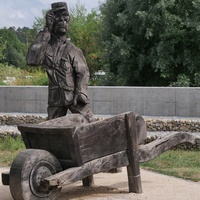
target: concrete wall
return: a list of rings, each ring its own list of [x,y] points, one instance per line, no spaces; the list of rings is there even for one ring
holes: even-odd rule
[[[47,102],[48,94],[48,89],[47,87],[43,87],[37,86],[39,87],[25,86],[15,87],[1,86],[0,89],[0,112],[8,112],[37,113],[46,113]]]
[[[200,117],[200,88],[188,88],[154,87],[89,87],[89,95],[91,102],[92,109],[94,114],[103,115],[115,115],[123,112],[130,111],[134,111],[146,116],[170,116],[193,117]],[[0,89],[0,112],[9,112],[32,113],[46,113],[48,94],[48,87],[26,87],[12,87],[2,86]]]

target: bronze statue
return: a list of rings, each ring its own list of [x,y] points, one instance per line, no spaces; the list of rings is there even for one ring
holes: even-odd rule
[[[93,115],[91,110],[87,92],[88,83],[89,79],[89,72],[86,61],[83,54],[81,50],[74,45],[66,36],[68,31],[68,27],[70,20],[67,4],[64,2],[60,2],[51,4],[52,8],[46,15],[46,25],[44,28],[44,30],[39,33],[34,42],[29,49],[27,56],[27,64],[36,66],[41,65],[45,65],[49,80],[48,108],[48,118],[51,119],[67,115],[68,108],[72,113],[79,113],[83,115],[90,122],[94,120]]]

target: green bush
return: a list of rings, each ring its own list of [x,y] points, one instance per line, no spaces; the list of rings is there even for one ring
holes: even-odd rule
[[[170,85],[170,86],[175,87],[190,87],[191,81],[190,83],[190,78],[184,74],[180,74],[179,76],[178,74],[177,81],[176,82],[172,82]]]
[[[22,70],[20,70],[20,69],[13,66],[11,66],[4,64],[0,63],[0,72],[1,70],[0,77],[0,84],[3,85],[7,85],[2,81],[6,80],[6,77],[16,77],[16,78],[21,76],[22,72]]]
[[[39,70],[32,76],[34,77],[32,81],[33,85],[39,85],[43,86],[48,85],[48,78],[46,72],[42,71],[43,70]]]
[[[41,86],[48,85],[48,78],[46,73],[43,68],[38,67],[38,68],[31,69],[30,71],[20,69],[13,66],[6,65],[4,64],[0,64],[0,72],[1,70],[0,77],[0,85],[24,85],[22,86],[30,85],[34,85]],[[14,80],[9,81],[6,83],[3,81],[7,80],[7,77],[14,77]]]

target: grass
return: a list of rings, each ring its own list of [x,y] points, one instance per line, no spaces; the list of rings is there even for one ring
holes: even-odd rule
[[[200,181],[200,151],[196,151],[174,150],[170,150],[160,155],[160,156],[155,159],[148,162],[142,163],[141,166],[144,170],[145,169],[168,175],[186,179],[194,181]],[[21,136],[16,136],[18,137],[14,138],[10,136],[5,136],[1,138],[0,139],[0,166],[9,166],[11,165],[13,160],[16,156],[21,150],[25,149],[24,143],[23,142]]]
[[[9,166],[13,163],[12,162],[17,155],[21,150],[25,149],[24,143],[23,142],[21,136],[13,137],[9,136],[5,136],[1,138],[0,139],[0,166]]]
[[[194,151],[174,150],[170,150],[160,155],[160,156],[153,160],[142,164],[141,165],[142,168],[160,173],[185,179],[195,181],[200,181],[200,151]]]

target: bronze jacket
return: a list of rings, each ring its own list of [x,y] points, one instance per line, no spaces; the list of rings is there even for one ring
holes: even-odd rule
[[[49,98],[48,102],[50,106],[56,106],[69,105],[73,103],[74,96],[75,92],[83,94],[87,99],[87,90],[89,78],[89,72],[86,61],[82,52],[79,48],[78,48],[69,40],[65,37],[61,38],[60,40],[53,35],[49,35],[45,32],[40,32],[35,41],[31,46],[27,55],[27,64],[32,65],[45,65],[49,80]]]

